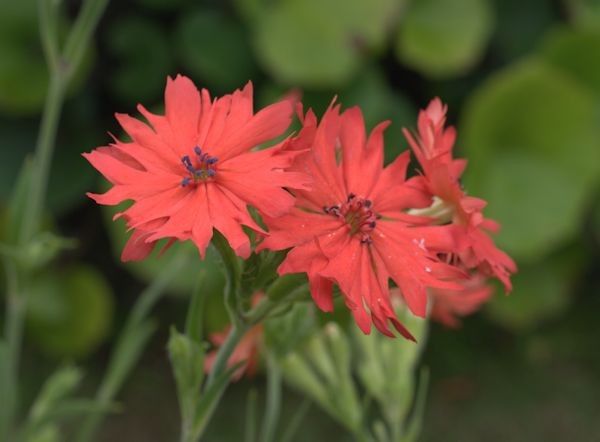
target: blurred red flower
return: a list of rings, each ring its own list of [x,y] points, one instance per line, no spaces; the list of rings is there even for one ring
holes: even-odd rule
[[[138,109],[148,122],[143,122],[124,114],[117,114],[116,118],[133,141],[129,142],[116,141],[84,155],[114,186],[104,194],[88,194],[99,204],[114,205],[126,200],[132,200],[134,204],[114,218],[124,217],[133,233],[122,253],[122,260],[142,260],[152,251],[157,240],[168,238],[167,246],[176,240],[192,240],[203,256],[215,229],[222,233],[239,256],[248,257],[250,253],[250,241],[242,229],[243,225],[259,232],[263,232],[247,212],[247,205],[253,206],[262,214],[274,217],[287,212],[294,204],[294,197],[283,188],[303,188],[307,178],[296,172],[285,172],[295,156],[294,152],[281,152],[281,145],[258,151],[252,149],[281,135],[289,127],[293,110],[292,100],[281,101],[254,113],[252,84],[248,83],[245,88],[213,100],[206,89],[199,91],[189,79],[179,75],[174,79],[168,78],[165,93],[165,116],[154,115],[139,104]]]
[[[235,372],[232,379],[238,381],[243,375],[254,376],[258,368],[260,343],[262,339],[263,329],[262,322],[249,329],[240,341],[232,353],[227,363],[227,368],[232,367],[241,362],[243,362],[242,366]],[[210,372],[215,361],[217,353],[217,349],[223,345],[228,335],[231,326],[227,326],[223,331],[211,334],[209,337],[210,342],[215,346],[215,349],[207,354],[205,360],[205,372]]]
[[[427,313],[427,287],[446,289],[460,289],[460,285],[446,280],[462,276],[462,272],[442,262],[429,247],[450,251],[453,246],[451,230],[448,226],[425,226],[431,219],[407,214],[407,209],[429,206],[432,197],[409,180],[405,180],[406,170],[410,159],[408,150],[387,167],[383,168],[383,133],[389,122],[379,124],[367,138],[362,113],[356,106],[340,114],[339,106],[331,105],[318,125],[311,110],[302,119],[303,129],[296,138],[288,142],[287,149],[307,152],[295,159],[294,170],[313,176],[311,190],[295,190],[296,207],[280,218],[264,217],[271,233],[259,247],[277,250],[291,248],[279,270],[279,274],[307,272],[312,295],[317,305],[324,311],[333,310],[332,285],[337,283],[358,325],[365,333],[369,333],[372,322],[384,335],[393,336],[389,322],[405,337],[413,339],[411,334],[398,320],[391,304],[388,283],[390,278],[400,287],[404,300],[413,313],[422,317]]]

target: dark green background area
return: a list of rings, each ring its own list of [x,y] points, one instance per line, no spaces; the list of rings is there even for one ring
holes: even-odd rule
[[[304,104],[321,113],[335,94],[344,106],[361,105],[369,128],[386,118],[393,121],[386,134],[386,160],[407,148],[400,129],[415,126],[418,110],[436,95],[450,104],[449,119],[458,129],[457,153],[470,159],[465,184],[469,193],[489,200],[486,213],[504,226],[496,241],[520,264],[512,295],[504,296],[500,289],[490,304],[455,331],[434,324],[424,362],[431,368],[432,378],[423,434],[423,441],[600,441],[600,320],[600,69],[600,0],[133,0],[111,2],[64,107],[50,182],[47,221],[58,233],[79,240],[79,249],[67,253],[49,272],[39,275],[40,291],[33,299],[27,322],[25,373],[31,396],[42,381],[42,372],[64,360],[77,360],[87,369],[90,388],[99,377],[115,335],[138,292],[177,251],[133,265],[124,265],[117,259],[125,239],[123,224],[109,222],[113,211],[101,209],[85,197],[85,192],[105,186],[80,154],[110,141],[108,133],[121,134],[113,112],[135,113],[136,102],[160,110],[166,75],[185,74],[217,96],[254,81],[257,105],[263,106],[293,89],[302,91]],[[21,164],[33,147],[48,80],[39,41],[34,0],[0,2],[0,224]],[[170,441],[178,426],[177,406],[164,348],[169,324],[180,324],[198,265],[193,261],[155,313],[161,329],[123,394],[125,412],[108,419],[100,440]],[[238,441],[243,433],[241,425],[247,390],[264,385],[261,376],[232,386],[210,429],[207,440]],[[298,440],[348,441],[335,423],[312,407]],[[212,293],[208,326],[217,330],[225,321],[217,291],[223,282],[211,255],[204,265],[212,276],[206,290]],[[291,392],[283,410],[284,421],[292,416],[300,399]],[[65,26],[77,10],[78,1],[63,4]]]

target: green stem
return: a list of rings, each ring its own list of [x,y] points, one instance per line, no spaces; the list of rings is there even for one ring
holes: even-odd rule
[[[214,382],[217,377],[226,369],[228,360],[247,330],[247,326],[233,324],[223,345],[219,349],[215,358],[214,364],[210,372],[206,383],[205,390],[207,390]]]
[[[30,189],[23,216],[20,234],[20,244],[25,246],[38,231],[43,211],[47,185],[61,110],[63,103],[65,88],[65,82],[60,76],[51,75],[50,82],[43,113],[32,170]]]
[[[242,272],[239,260],[225,238],[219,232],[215,231],[213,237],[212,242],[214,246],[219,253],[225,269],[226,284],[225,291],[225,305],[232,325],[240,325],[242,321],[238,299]]]
[[[281,405],[281,373],[272,355],[267,355],[267,395],[266,408],[263,425],[263,436],[261,440],[263,442],[271,442],[275,440],[275,435],[279,418]]]
[[[168,284],[178,276],[190,257],[185,253],[180,253],[160,272],[158,276],[140,295],[130,314],[120,335],[99,388],[96,395],[96,402],[101,403],[110,403],[122,386],[129,373],[134,367],[143,346],[147,339],[142,338],[136,339],[144,322],[147,318],[150,311],[164,293]],[[82,442],[91,440],[102,419],[102,414],[91,414],[84,421],[76,440]],[[134,345],[129,345],[132,341]]]

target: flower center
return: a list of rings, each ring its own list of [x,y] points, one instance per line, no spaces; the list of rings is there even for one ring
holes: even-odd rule
[[[361,242],[367,244],[373,243],[370,234],[376,226],[378,216],[372,209],[372,201],[359,197],[351,193],[344,203],[331,206],[325,206],[323,209],[325,213],[336,217],[343,221],[349,226],[351,235],[359,234],[361,237]]]
[[[191,184],[196,184],[201,180],[205,180],[214,177],[216,173],[215,166],[219,158],[210,156],[205,152],[203,153],[200,147],[196,146],[194,149],[195,157],[195,162],[187,155],[183,156],[181,160],[183,165],[189,174],[183,178],[181,182],[181,187],[186,187]]]

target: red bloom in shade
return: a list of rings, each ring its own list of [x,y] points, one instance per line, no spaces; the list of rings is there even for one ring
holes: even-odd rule
[[[117,141],[83,156],[114,185],[106,194],[88,194],[99,204],[114,205],[128,199],[134,203],[117,217],[123,216],[133,233],[122,254],[123,261],[143,259],[151,252],[159,239],[168,238],[170,244],[176,240],[192,240],[203,256],[215,228],[222,233],[239,256],[246,257],[251,253],[249,239],[242,229],[243,225],[262,233],[247,211],[247,206],[252,204],[260,213],[273,217],[282,215],[294,205],[294,197],[283,188],[302,188],[305,184],[305,175],[285,171],[297,154],[281,152],[281,145],[256,152],[251,149],[282,134],[289,127],[293,110],[292,101],[285,100],[269,106],[255,114],[253,110],[252,84],[248,83],[244,89],[213,100],[206,89],[199,91],[187,77],[178,76],[174,79],[168,78],[165,93],[165,116],[152,114],[139,104],[138,108],[148,123],[117,113],[116,118],[131,138],[131,142]]]
[[[245,362],[236,372],[233,377],[233,380],[238,380],[245,374],[252,376],[256,373],[259,361],[259,352],[263,331],[263,324],[259,323],[248,330],[237,345],[227,362],[227,367],[232,367],[241,362]],[[225,343],[231,326],[229,326],[220,332],[211,334],[209,337],[210,342],[215,346],[215,350],[210,352],[206,355],[204,368],[207,373],[211,370],[215,362],[217,354],[217,349]],[[252,305],[255,307],[264,296],[262,292],[255,292],[252,297]]]
[[[458,327],[460,324],[460,317],[468,315],[478,310],[482,304],[486,302],[493,293],[493,288],[486,283],[486,278],[480,274],[476,274],[471,278],[462,282],[463,286],[462,290],[455,290],[433,289],[430,292],[433,306],[430,313],[431,318],[449,327]]]
[[[391,304],[388,284],[390,277],[398,285],[408,306],[416,315],[425,316],[427,300],[426,287],[458,289],[458,285],[443,280],[456,276],[458,272],[452,267],[439,261],[436,254],[428,250],[429,243],[441,249],[451,243],[450,229],[445,226],[417,226],[430,220],[407,215],[405,209],[429,205],[430,197],[404,179],[409,160],[409,152],[404,153],[384,170],[383,163],[383,132],[389,122],[378,125],[367,138],[365,132],[363,116],[358,108],[352,108],[340,115],[339,106],[329,108],[317,127],[315,115],[309,111],[303,120],[304,128],[296,138],[288,143],[288,149],[295,150],[311,146],[311,150],[297,158],[294,169],[313,175],[312,189],[295,191],[296,207],[280,218],[265,217],[270,234],[259,247],[279,250],[292,248],[278,270],[280,274],[307,272],[312,295],[317,305],[324,311],[333,310],[332,283],[338,285],[360,328],[368,334],[372,322],[384,335],[393,336],[388,326],[389,322],[405,337],[414,339],[398,320]]]
[[[233,377],[233,380],[239,380],[243,375],[252,376],[256,373],[258,367],[260,342],[263,334],[263,324],[258,324],[251,328],[240,341],[232,353],[227,363],[227,367],[232,367],[241,362],[245,362],[236,372]],[[210,342],[217,348],[223,345],[227,337],[230,326],[221,332],[211,334],[209,338]],[[214,364],[216,358],[217,350],[207,353],[205,360],[205,370],[208,374]]]
[[[461,159],[453,159],[452,152],[456,136],[454,127],[445,127],[447,107],[443,103],[438,97],[430,102],[428,107],[420,112],[418,119],[418,133],[415,137],[405,129],[404,133],[423,170],[422,184],[428,193],[434,197],[434,205],[442,222],[453,222],[457,248],[456,255],[467,269],[477,269],[487,275],[496,277],[503,283],[507,291],[511,290],[510,274],[516,272],[516,265],[510,257],[496,247],[487,232],[497,232],[499,225],[494,221],[483,217],[482,210],[487,204],[484,200],[468,196],[461,187],[459,180],[466,166],[466,161]]]

